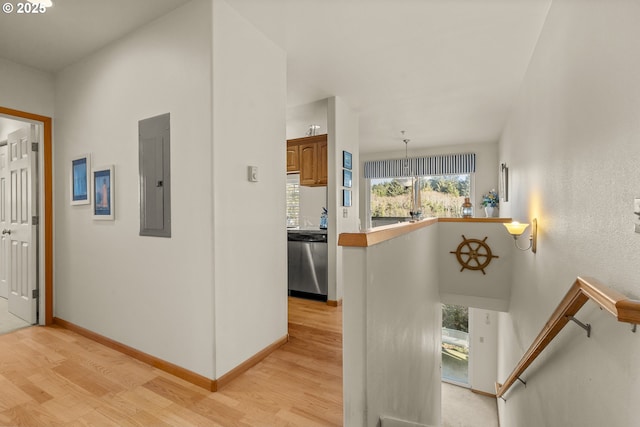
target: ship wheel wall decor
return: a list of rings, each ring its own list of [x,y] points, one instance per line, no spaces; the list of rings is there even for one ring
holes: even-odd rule
[[[461,272],[465,269],[474,270],[481,270],[483,274],[487,274],[484,270],[490,263],[493,258],[500,258],[497,256],[492,254],[491,248],[485,243],[488,237],[486,237],[482,240],[476,239],[467,239],[463,234],[462,237],[463,241],[457,247],[456,251],[450,251],[450,253],[455,254],[458,261],[462,267]]]

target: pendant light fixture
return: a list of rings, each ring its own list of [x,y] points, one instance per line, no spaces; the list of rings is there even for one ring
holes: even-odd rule
[[[405,144],[405,159],[403,165],[404,175],[407,176],[410,174],[410,165],[408,157],[408,144],[410,141],[410,139],[405,138],[405,131],[403,130],[401,131],[402,137],[402,139]]]

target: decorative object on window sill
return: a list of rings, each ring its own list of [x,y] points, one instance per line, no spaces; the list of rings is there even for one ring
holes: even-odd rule
[[[518,239],[524,232],[529,225],[530,224],[522,224],[516,221],[511,223],[507,223],[503,224],[514,239],[515,246],[522,251],[526,251],[531,249],[533,253],[537,253],[537,219],[534,218],[532,221],[531,232],[529,239],[529,246],[525,248],[520,247],[518,244]]]
[[[482,200],[481,204],[485,209],[485,213],[486,217],[497,217],[497,209],[499,202],[499,197],[497,192],[493,189],[487,193],[482,195]]]
[[[465,196],[464,203],[462,204],[462,208],[461,210],[463,219],[464,218],[469,218],[473,217],[473,206],[470,201],[470,198],[466,197]]]
[[[463,241],[457,247],[456,251],[450,251],[450,253],[455,254],[458,261],[461,266],[460,273],[465,269],[474,270],[481,270],[483,274],[487,275],[484,270],[490,263],[493,258],[499,258],[499,256],[493,255],[491,249],[488,244],[485,243],[488,237],[487,235],[483,240],[475,239],[467,239],[463,234],[462,237]]]

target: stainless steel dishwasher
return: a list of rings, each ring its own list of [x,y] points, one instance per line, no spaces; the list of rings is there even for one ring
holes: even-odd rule
[[[328,258],[327,235],[323,233],[301,231],[301,232],[288,232],[288,283],[289,295],[321,300],[327,301],[328,287],[328,277],[327,268]]]

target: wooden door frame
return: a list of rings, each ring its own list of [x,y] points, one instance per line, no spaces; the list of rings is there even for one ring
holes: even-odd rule
[[[44,315],[44,324],[49,325],[53,324],[53,211],[52,188],[52,119],[48,117],[2,107],[0,105],[0,114],[11,116],[16,118],[39,122],[43,124],[43,142],[42,146],[43,156],[43,169],[42,174],[44,193],[44,209],[39,214],[45,219],[40,223],[44,223],[44,296],[45,300]],[[42,322],[42,317],[40,317],[38,322]],[[36,268],[40,268],[39,264]]]

